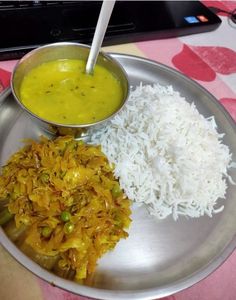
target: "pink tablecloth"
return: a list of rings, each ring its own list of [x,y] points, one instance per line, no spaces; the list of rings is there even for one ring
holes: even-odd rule
[[[106,48],[115,52],[120,52],[131,53],[149,58],[165,64],[179,70],[193,79],[203,86],[215,96],[229,112],[236,122],[236,24],[229,20],[227,14],[221,14],[222,23],[218,29],[212,32],[164,40],[158,40]],[[165,298],[165,300],[236,300],[236,252],[234,252],[221,267],[205,279],[186,290]],[[37,285],[37,298],[35,293],[34,299],[61,300],[82,300],[87,298],[74,295],[55,287],[54,287],[30,274],[34,279],[34,285]],[[10,75],[16,61],[9,61],[5,62],[0,62],[0,91],[9,86]],[[236,8],[236,1],[204,1],[209,6],[215,6],[230,11]],[[7,297],[3,292],[2,286],[0,283],[0,298],[4,300],[13,299],[12,296]],[[33,299],[25,293],[23,299]],[[15,280],[21,281],[20,277],[14,277]],[[14,287],[14,282],[11,281],[11,286]],[[7,295],[14,295],[13,292]],[[19,299],[16,293],[15,298]]]

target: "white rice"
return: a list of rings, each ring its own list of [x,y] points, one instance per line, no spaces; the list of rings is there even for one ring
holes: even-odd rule
[[[170,215],[175,219],[180,215],[191,217],[199,217],[205,214],[210,216],[225,209],[223,205],[217,207],[217,199],[225,197],[227,185],[226,180],[231,157],[228,147],[222,143],[223,134],[217,133],[217,127],[213,116],[206,119],[198,112],[194,104],[190,104],[169,86],[165,87],[155,83],[155,85],[141,85],[131,92],[129,99],[122,111],[105,124],[100,126],[99,130],[91,130],[91,143],[101,144],[102,149],[110,161],[115,164],[115,174],[120,181],[121,186],[131,200],[141,204],[146,204],[150,213],[162,219]]]

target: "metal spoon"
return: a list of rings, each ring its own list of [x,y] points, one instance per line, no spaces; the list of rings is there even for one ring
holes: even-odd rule
[[[93,39],[92,44],[88,58],[86,65],[86,69],[85,70],[87,74],[92,74],[93,72],[94,67],[96,63],[97,59],[104,36],[110,19],[115,2],[115,0],[104,0],[101,9],[96,27],[95,32]]]

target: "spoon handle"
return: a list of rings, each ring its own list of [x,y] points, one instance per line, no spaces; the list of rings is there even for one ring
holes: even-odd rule
[[[94,66],[96,63],[97,57],[99,53],[100,48],[102,44],[103,40],[112,12],[115,2],[115,0],[104,0],[101,9],[96,27],[95,33],[93,39],[92,44],[89,55],[86,65],[86,73],[88,74],[92,74],[93,72]]]

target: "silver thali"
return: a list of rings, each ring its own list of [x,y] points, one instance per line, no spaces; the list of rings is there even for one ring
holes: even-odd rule
[[[145,207],[132,206],[132,222],[129,232],[129,237],[125,240],[120,241],[115,250],[107,254],[100,260],[91,286],[84,286],[58,277],[43,269],[24,255],[6,236],[1,229],[0,234],[0,241],[12,256],[33,273],[47,281],[57,286],[77,294],[99,299],[157,299],[175,293],[192,285],[204,278],[218,267],[230,254],[236,248],[236,185],[228,185],[224,211],[211,218],[206,216],[196,219],[187,219],[182,217],[175,221],[170,217],[164,220],[158,220],[148,214]],[[229,146],[234,161],[236,161],[236,128],[234,122],[229,115],[213,96],[193,81],[174,70],[158,63],[138,57],[118,54],[112,54],[123,66],[128,74],[131,86],[137,86],[141,83],[146,84],[159,83],[163,85],[170,85],[190,102],[194,102],[198,110],[206,117],[214,115],[218,126],[218,131],[226,133],[222,142]],[[4,164],[8,157],[23,145],[23,140],[29,138],[38,139],[40,135],[46,134],[19,108],[9,90],[0,96],[0,165]],[[232,169],[230,174],[236,182],[236,169]]]

